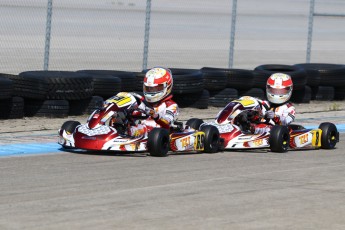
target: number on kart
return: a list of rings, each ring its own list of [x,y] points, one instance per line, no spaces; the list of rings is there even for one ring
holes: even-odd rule
[[[318,147],[322,146],[321,145],[321,140],[320,142],[321,136],[321,130],[313,130],[312,132],[313,134],[312,145]]]
[[[114,103],[118,106],[121,107],[130,102],[131,102],[132,98],[131,100],[131,97],[125,95],[123,96],[114,96],[114,97],[107,100],[108,103]]]
[[[183,148],[185,148],[190,145],[190,136],[187,136],[187,137],[180,140],[181,142],[182,149]]]
[[[303,135],[302,134],[299,138],[301,146],[302,145],[308,142],[308,133],[307,133]]]
[[[195,150],[202,150],[200,151],[204,150],[204,142],[205,134],[201,132],[199,132],[195,134]]]

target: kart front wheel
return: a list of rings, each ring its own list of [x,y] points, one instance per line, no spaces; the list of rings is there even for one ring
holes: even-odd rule
[[[75,131],[76,127],[80,125],[81,123],[77,121],[73,121],[72,120],[64,122],[62,126],[61,125],[61,130],[65,130],[67,132],[65,133],[71,134]]]
[[[170,139],[168,130],[161,128],[154,128],[149,132],[148,137],[147,146],[148,144],[148,150],[151,156],[160,157],[166,157],[169,150]]]
[[[201,124],[202,124],[205,122],[201,119],[196,118],[193,118],[189,119],[186,123],[186,125],[196,130],[199,130]]]
[[[215,153],[218,151],[220,142],[220,136],[219,131],[215,126],[209,125],[205,125],[200,129],[205,133],[204,146],[204,152],[209,153]]]
[[[321,138],[321,148],[326,149],[331,149],[335,148],[335,146],[339,139],[339,134],[336,127],[333,123],[328,122],[324,122],[319,125],[319,129],[323,130],[322,131]]]
[[[289,145],[290,139],[289,130],[287,126],[283,126],[275,125],[277,126],[273,126],[270,132],[269,142],[271,151],[274,152],[278,152],[280,153],[287,152]]]

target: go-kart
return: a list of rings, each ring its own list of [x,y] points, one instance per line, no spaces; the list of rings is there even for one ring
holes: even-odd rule
[[[279,125],[274,125],[269,132],[254,135],[250,128],[251,121],[253,117],[259,117],[260,120],[264,120],[261,107],[257,99],[249,96],[246,96],[230,102],[219,112],[214,121],[210,122],[205,122],[202,120],[197,118],[193,118],[189,121],[188,125],[193,128],[198,129],[204,125],[212,125],[218,128],[221,137],[224,141],[224,149],[249,149],[268,148],[273,152],[284,152],[295,149],[317,149],[321,148],[326,149],[333,149],[339,141],[339,133],[336,127],[333,123],[327,122],[321,123],[317,129],[309,129],[297,124],[291,124],[287,126]]]
[[[182,122],[175,122],[173,126],[170,130],[162,128],[153,128],[144,134],[132,136],[127,134],[128,127],[135,125],[148,118],[144,110],[141,110],[137,107],[140,102],[137,97],[134,97],[132,93],[120,92],[117,95],[106,100],[102,108],[97,109],[90,115],[85,124],[75,121],[65,121],[58,132],[59,136],[59,143],[63,148],[68,149],[100,150],[105,151],[128,152],[149,152],[151,156],[166,156],[169,150],[175,152],[202,152],[213,153],[218,151],[219,146],[223,146],[220,141],[218,129],[214,126],[206,125],[199,129],[193,129],[188,126],[184,126]]]

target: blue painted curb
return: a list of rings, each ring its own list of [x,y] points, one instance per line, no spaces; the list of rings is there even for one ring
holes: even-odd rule
[[[22,144],[18,144],[0,145],[0,157],[3,156],[17,156],[21,155],[40,154],[44,154],[49,153],[60,152],[61,145],[57,143],[24,143]]]

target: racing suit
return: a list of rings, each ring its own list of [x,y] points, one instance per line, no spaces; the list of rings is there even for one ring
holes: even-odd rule
[[[260,134],[265,132],[269,132],[273,125],[288,125],[294,121],[295,117],[295,107],[289,102],[286,103],[281,105],[277,105],[271,104],[273,105],[269,106],[270,105],[268,101],[261,101],[261,103],[265,103],[268,107],[264,106],[262,106],[270,109],[263,109],[263,113],[264,117],[256,124],[252,124],[251,131],[255,134]]]
[[[179,113],[179,109],[177,104],[172,99],[172,94],[164,99],[157,103],[151,104],[153,108],[150,108],[142,102],[138,107],[140,109],[147,112],[151,116],[149,118],[134,126],[131,126],[128,132],[130,136],[136,136],[134,137],[145,135],[155,127],[159,127],[169,129],[177,118]]]

